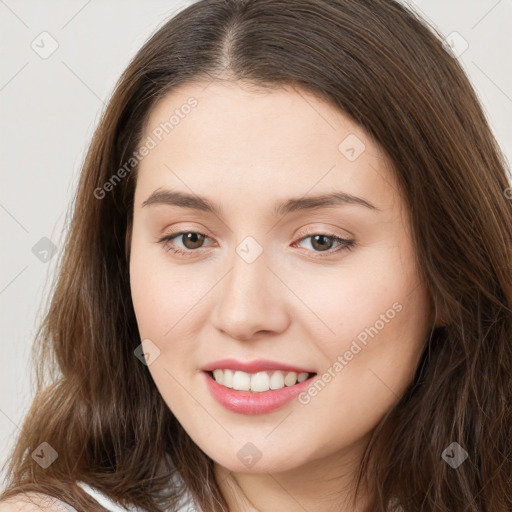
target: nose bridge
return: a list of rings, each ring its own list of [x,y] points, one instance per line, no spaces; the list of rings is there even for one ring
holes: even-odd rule
[[[270,287],[272,287],[268,280],[273,276],[267,267],[268,263],[268,256],[261,245],[252,237],[246,237],[235,249],[231,262],[232,269],[224,286],[223,295],[223,300],[224,304],[229,305],[232,311],[236,311],[238,316],[242,316],[242,311],[237,311],[249,306],[252,311],[263,306],[272,299],[268,296]]]
[[[267,267],[270,263],[269,256],[258,241],[252,237],[246,237],[236,247],[230,262],[231,270],[220,287],[215,317],[216,327],[237,338],[249,338],[259,330],[270,331],[283,329],[287,322],[286,312],[279,288],[279,281]]]

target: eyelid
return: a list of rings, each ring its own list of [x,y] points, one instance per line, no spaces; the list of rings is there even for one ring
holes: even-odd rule
[[[309,227],[301,230],[293,237],[295,238],[302,237],[315,234],[321,234],[350,240],[354,237],[350,233],[346,232],[348,234],[346,235],[335,232],[332,228],[324,228],[317,226],[313,227]],[[159,238],[160,239],[164,237],[169,237],[173,235],[189,233],[195,233],[200,234],[207,237],[211,239],[213,238],[204,231],[208,231],[202,228],[198,229],[194,227],[190,228],[186,226],[169,231],[165,230]]]
[[[171,237],[179,234],[194,233],[202,235],[210,239],[214,238],[208,234],[206,229],[202,227],[203,226],[199,227],[183,226],[181,224],[179,228],[168,228],[164,229],[161,235],[156,238],[161,239],[167,237]]]
[[[307,228],[301,230],[297,233],[296,237],[301,237],[313,235],[317,234],[321,234],[334,237],[341,238],[348,240],[352,240],[353,236],[347,232],[347,236],[340,233],[335,232],[333,228],[324,228],[316,226],[317,227]]]

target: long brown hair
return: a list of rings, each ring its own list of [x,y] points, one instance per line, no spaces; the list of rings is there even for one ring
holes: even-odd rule
[[[377,426],[362,462],[359,477],[374,482],[376,492],[367,511],[384,511],[393,498],[407,512],[503,512],[512,510],[512,268],[512,203],[505,192],[510,185],[505,162],[474,92],[458,61],[445,49],[440,36],[418,16],[394,0],[201,0],[180,11],[147,41],[120,78],[92,140],[84,162],[63,257],[47,315],[39,329],[34,349],[38,390],[9,461],[9,484],[2,499],[23,491],[38,491],[56,496],[82,510],[104,510],[74,483],[80,479],[124,504],[131,503],[152,512],[175,508],[183,486],[169,484],[173,474],[179,475],[202,510],[212,512],[229,510],[213,474],[213,461],[194,444],[163,401],[149,373],[133,353],[140,341],[130,293],[127,259],[137,164],[126,167],[141,143],[141,135],[151,109],[167,92],[181,84],[214,79],[244,80],[262,87],[292,86],[317,95],[355,120],[379,142],[394,164],[397,180],[409,208],[418,262],[441,327],[432,326],[416,374],[407,391]],[[30,455],[45,441],[58,453],[58,458],[44,470]],[[441,455],[455,441],[469,454],[465,462],[453,470]]]

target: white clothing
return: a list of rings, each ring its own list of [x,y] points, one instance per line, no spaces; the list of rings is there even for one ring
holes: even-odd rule
[[[80,487],[97,501],[103,507],[110,512],[145,512],[145,510],[134,506],[127,508],[122,507],[119,503],[115,502],[103,493],[96,489],[81,481],[77,481],[77,483]],[[184,499],[180,504],[178,509],[171,512],[198,512],[187,492],[187,494]],[[71,512],[78,512],[74,507],[60,500],[53,498],[53,504],[57,504],[65,510]]]

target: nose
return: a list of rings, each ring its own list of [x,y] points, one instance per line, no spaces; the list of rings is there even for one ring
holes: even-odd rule
[[[263,254],[250,264],[235,252],[230,273],[218,284],[216,302],[213,314],[213,323],[216,328],[234,339],[246,341],[262,336],[267,336],[282,332],[288,327],[290,318],[286,308],[287,297],[290,293],[280,279],[276,275],[276,270],[269,268],[267,260]]]

